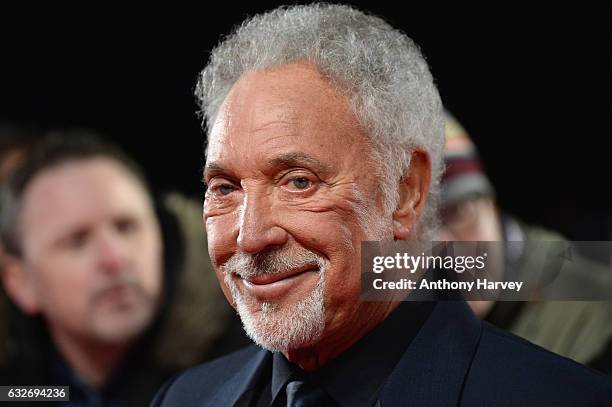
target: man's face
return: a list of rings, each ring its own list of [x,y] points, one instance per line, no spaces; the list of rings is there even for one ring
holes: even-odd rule
[[[46,170],[34,178],[26,190],[19,224],[23,255],[23,270],[36,300],[29,312],[42,312],[53,334],[72,335],[112,343],[118,343],[130,340],[143,331],[152,318],[160,295],[161,275],[161,241],[159,228],[150,202],[144,189],[133,175],[119,163],[105,157],[67,162]]]
[[[357,332],[371,319],[382,318],[376,311],[363,312],[365,305],[360,302],[360,241],[393,238],[391,214],[385,216],[371,158],[372,151],[366,137],[349,108],[347,98],[339,93],[308,63],[293,63],[266,70],[248,73],[236,83],[223,103],[210,134],[205,179],[208,186],[204,208],[204,214],[211,257],[226,296],[238,309],[248,334],[261,345],[269,349],[284,351],[306,347],[324,341],[332,343],[342,336]]]
[[[442,210],[442,224],[439,239],[445,241],[498,241],[502,240],[501,228],[498,213],[492,198],[488,197],[481,197],[462,201],[448,206]]]

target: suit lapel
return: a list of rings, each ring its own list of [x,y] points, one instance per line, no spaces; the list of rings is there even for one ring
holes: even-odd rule
[[[225,407],[230,406],[248,406],[253,394],[253,389],[257,383],[262,371],[267,365],[271,363],[271,353],[265,350],[260,348],[252,357],[244,361],[244,365],[231,379],[226,382],[224,386],[220,388],[215,397],[208,405],[213,406]]]
[[[379,400],[382,407],[411,405],[410,406],[436,406],[446,407],[459,405],[464,380],[468,372],[480,338],[482,328],[481,323],[471,312],[464,301],[445,301],[437,304],[430,317],[421,329],[395,368],[381,392]]]
[[[481,335],[481,323],[471,312],[465,302],[459,301],[438,302],[432,313],[400,360],[381,391],[378,404],[383,407],[408,405],[415,406],[447,407],[459,405],[462,388]],[[248,406],[253,396],[253,390],[262,372],[271,362],[271,352],[260,349],[244,362],[244,366],[220,388],[215,398],[207,405],[220,407],[233,406]]]

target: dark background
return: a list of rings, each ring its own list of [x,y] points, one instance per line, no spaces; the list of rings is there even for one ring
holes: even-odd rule
[[[608,139],[610,134],[609,83],[610,26],[603,9],[572,8],[535,11],[529,7],[456,9],[424,10],[364,1],[359,5],[384,17],[419,43],[431,66],[445,105],[455,114],[476,141],[503,208],[525,220],[557,229],[574,239],[593,240],[609,238],[611,208]],[[96,129],[118,142],[143,164],[154,185],[161,190],[177,189],[191,195],[202,195],[200,172],[203,162],[203,137],[192,93],[198,71],[204,66],[209,52],[221,36],[249,15],[274,7],[277,2],[262,2],[247,7],[227,2],[214,4],[223,12],[204,7],[179,9],[162,6],[132,10],[85,7],[64,10],[28,5],[19,8],[3,6],[0,10],[0,122],[30,123],[45,128],[81,126]]]

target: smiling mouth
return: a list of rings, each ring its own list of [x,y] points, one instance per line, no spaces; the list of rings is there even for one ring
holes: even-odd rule
[[[307,272],[318,272],[319,270],[317,266],[310,265],[296,270],[291,270],[284,272],[280,273],[268,274],[258,276],[250,277],[243,279],[252,284],[259,285],[264,285],[269,284],[288,278],[294,277]]]
[[[315,265],[309,265],[302,268],[279,273],[256,276],[244,278],[237,276],[242,282],[245,288],[251,295],[259,300],[264,301],[276,299],[280,298],[312,279],[318,275],[320,271],[319,267]]]

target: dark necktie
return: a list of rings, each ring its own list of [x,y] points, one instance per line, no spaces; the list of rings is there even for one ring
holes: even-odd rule
[[[287,407],[312,407],[331,406],[332,404],[331,400],[321,387],[313,385],[313,383],[299,380],[293,380],[288,383],[286,387],[286,393]]]

